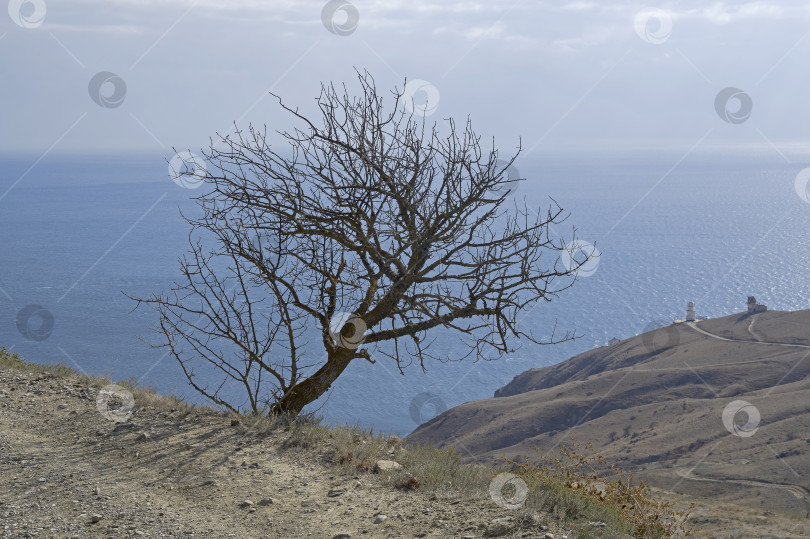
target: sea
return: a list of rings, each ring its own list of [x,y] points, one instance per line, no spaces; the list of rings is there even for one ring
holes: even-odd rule
[[[356,425],[379,432],[405,435],[440,412],[467,401],[490,398],[496,390],[527,369],[548,366],[604,344],[611,338],[624,339],[684,316],[687,303],[694,300],[698,316],[719,317],[744,310],[749,294],[772,310],[810,309],[810,198],[806,189],[810,154],[785,154],[766,148],[755,151],[731,149],[686,149],[562,151],[523,155],[513,164],[521,179],[513,195],[534,209],[545,210],[553,198],[570,217],[550,231],[555,238],[569,237],[575,227],[578,238],[599,250],[598,260],[579,276],[573,287],[521,314],[519,327],[541,338],[572,332],[578,338],[554,346],[518,341],[515,351],[497,360],[431,361],[411,364],[401,374],[391,360],[380,356],[374,364],[361,359],[353,362],[325,396],[308,408],[328,423]],[[178,364],[163,349],[155,348],[157,314],[129,299],[167,291],[180,276],[178,260],[188,249],[189,228],[179,212],[193,212],[199,191],[175,184],[167,173],[171,155],[52,154],[0,156],[0,344],[34,363],[63,363],[80,371],[138,383],[200,403],[206,401],[189,386]],[[433,353],[456,358],[467,352],[458,334],[438,331]],[[217,375],[199,366],[197,379],[214,383]]]

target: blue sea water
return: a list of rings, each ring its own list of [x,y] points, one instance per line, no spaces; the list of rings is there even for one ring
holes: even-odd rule
[[[749,294],[776,310],[810,309],[810,206],[794,190],[795,175],[810,163],[810,156],[784,158],[775,152],[644,152],[542,153],[520,159],[516,164],[524,180],[516,193],[534,207],[546,207],[550,195],[571,215],[567,223],[552,230],[555,236],[567,237],[575,224],[580,239],[594,243],[601,253],[596,270],[549,303],[542,302],[522,317],[523,327],[545,337],[556,322],[558,331],[576,331],[580,339],[551,347],[528,343],[499,362],[471,361],[426,364],[427,374],[414,364],[402,375],[383,357],[374,365],[361,360],[354,362],[317,406],[328,422],[374,426],[375,430],[406,434],[444,408],[491,396],[495,390],[524,370],[552,364],[605,343],[611,337],[625,338],[639,333],[651,322],[683,316],[687,301],[695,301],[699,315],[713,317],[741,311]],[[108,375],[117,380],[133,377],[145,384],[201,402],[171,358],[140,340],[156,340],[149,329],[157,319],[152,310],[136,307],[122,292],[142,297],[168,289],[179,275],[177,259],[186,250],[188,229],[178,210],[193,211],[192,196],[200,193],[177,186],[168,179],[166,156],[51,155],[44,157],[19,155],[0,157],[0,343],[34,362],[61,362],[85,372]],[[53,329],[43,341],[25,337],[16,324],[18,313],[28,305],[40,305],[53,316]],[[449,334],[437,340],[435,352],[457,352],[459,339]]]

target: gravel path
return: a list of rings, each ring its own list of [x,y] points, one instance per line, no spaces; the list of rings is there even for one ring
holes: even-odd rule
[[[538,516],[534,522],[518,531],[513,512],[498,506],[484,496],[470,500],[437,498],[419,490],[404,491],[385,485],[377,474],[350,475],[324,457],[284,447],[284,432],[259,438],[242,425],[232,427],[230,419],[212,412],[198,411],[188,414],[136,406],[126,423],[110,421],[97,409],[98,390],[52,374],[0,369],[0,536],[7,537],[351,537],[483,537],[488,534],[506,537],[574,537]]]
[[[760,339],[753,341],[732,338],[724,337],[709,332],[699,327],[696,322],[687,322],[686,325],[687,326],[702,334],[715,339],[731,342],[740,342],[748,344],[757,344],[774,346],[793,347],[810,349],[810,345],[806,345],[791,343],[772,342],[764,341]],[[753,338],[758,338],[755,334]],[[749,325],[749,330],[751,329]]]

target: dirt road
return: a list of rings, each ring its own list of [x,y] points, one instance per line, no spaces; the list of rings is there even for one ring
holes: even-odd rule
[[[231,426],[231,419],[214,412],[193,413],[136,407],[126,422],[109,421],[97,408],[98,390],[53,375],[0,369],[0,537],[318,537],[482,537],[498,518],[502,528],[512,529],[513,512],[498,506],[485,496],[462,500],[436,497],[419,490],[403,491],[386,484],[378,474],[345,471],[324,454],[291,446],[283,432],[260,438],[243,425]],[[562,538],[567,533],[550,523],[549,533]],[[503,537],[522,537],[528,530],[506,532]],[[543,537],[539,527],[530,536]]]

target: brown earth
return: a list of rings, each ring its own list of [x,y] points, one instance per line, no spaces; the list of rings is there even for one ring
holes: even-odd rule
[[[675,324],[576,356],[555,366],[526,371],[495,393],[495,398],[465,403],[432,419],[407,437],[407,441],[456,446],[471,461],[485,461],[502,457],[531,460],[569,441],[592,442],[597,452],[657,488],[696,499],[705,511],[699,518],[708,537],[810,537],[810,339],[810,311],[787,312],[770,311],[751,315],[744,313],[688,324]],[[747,401],[762,416],[755,430],[738,430],[748,417],[744,411],[732,416],[731,431],[723,424],[723,411],[734,401]],[[716,503],[726,503],[725,510],[715,510]],[[758,524],[751,528],[749,516],[756,517]]]
[[[234,427],[231,417],[212,411],[155,407],[136,402],[131,416],[124,423],[107,420],[97,407],[98,388],[75,379],[44,373],[0,368],[0,537],[280,537],[346,538],[351,537],[481,537],[498,529],[502,537],[572,537],[571,532],[538,514],[533,522],[516,525],[513,513],[494,504],[485,493],[472,493],[462,498],[394,488],[383,473],[348,471],[334,462],[336,456],[328,440],[313,448],[283,428],[259,435],[243,419]],[[388,452],[393,459],[406,450],[395,443]],[[356,444],[366,443],[358,433]]]

